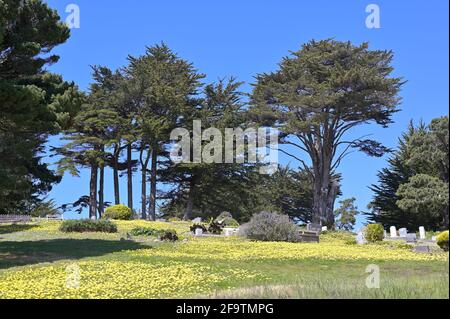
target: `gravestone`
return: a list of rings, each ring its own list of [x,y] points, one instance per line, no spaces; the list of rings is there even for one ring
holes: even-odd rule
[[[319,224],[309,223],[307,225],[307,229],[308,231],[321,232],[322,228],[323,227]]]
[[[430,250],[429,246],[425,245],[418,245],[413,248],[413,252],[422,253],[429,253],[430,251]]]
[[[385,229],[384,232],[383,238],[387,238],[387,232]]]
[[[407,236],[407,229],[405,228],[400,228],[399,231],[399,237],[404,238],[408,237]]]
[[[232,236],[235,232],[236,230],[233,228],[224,228],[223,231],[224,231],[224,235],[227,237]]]
[[[406,236],[406,242],[409,243],[415,243],[417,241],[417,237],[416,233],[408,233]]]
[[[327,226],[323,226],[321,230],[322,232],[326,232],[328,230]]]
[[[424,227],[422,225],[421,227],[420,225],[419,230],[420,239],[426,239],[426,232]]]
[[[397,231],[395,226],[391,226],[390,229],[390,237],[392,238],[396,238],[397,236]]]
[[[196,218],[195,218],[191,221],[194,223],[201,223],[202,222],[202,218],[198,217]]]
[[[366,239],[365,241],[364,233],[363,231],[359,231],[356,237],[356,240],[357,244],[362,245],[362,244],[366,244]]]
[[[432,241],[435,242],[437,241],[437,236],[432,236]]]
[[[195,231],[195,236],[202,236],[203,234],[203,230],[200,228],[196,228]]]

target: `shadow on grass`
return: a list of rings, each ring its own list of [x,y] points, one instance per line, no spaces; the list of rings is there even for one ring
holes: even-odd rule
[[[25,231],[38,227],[38,225],[32,224],[13,224],[1,225],[0,223],[0,235],[3,234],[7,234],[12,233]]]
[[[149,247],[133,241],[118,241],[90,239],[55,239],[51,240],[32,241],[16,242],[0,242],[0,269],[3,269],[18,266],[22,266],[46,262],[51,262],[66,259],[80,259],[86,257],[93,257],[126,250],[135,250]]]

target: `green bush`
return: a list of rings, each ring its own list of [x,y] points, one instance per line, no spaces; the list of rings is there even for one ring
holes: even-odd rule
[[[131,235],[136,236],[143,236],[156,237],[161,240],[164,241],[176,241],[179,239],[177,234],[175,230],[168,230],[156,229],[144,227],[136,227],[131,230]]]
[[[439,247],[445,251],[449,251],[449,230],[442,232],[437,236],[437,243]]]
[[[241,234],[252,240],[263,241],[275,241],[298,242],[300,241],[299,227],[290,221],[288,216],[272,212],[262,212],[257,214],[256,214],[251,218],[250,222],[241,227]]]
[[[106,209],[102,217],[103,219],[124,220],[129,220],[131,219],[133,214],[132,210],[128,207],[124,205],[114,205],[116,206],[111,206]]]
[[[84,219],[80,220],[64,220],[60,226],[59,230],[63,232],[98,232],[113,233],[117,232],[117,226],[113,223],[107,220],[99,220]]]
[[[237,220],[235,220],[231,214],[232,213],[227,212],[223,212],[213,221],[222,223],[224,227],[235,227],[235,228],[239,227],[239,224]]]
[[[378,242],[383,240],[384,234],[384,229],[382,225],[380,224],[370,224],[368,225],[367,225],[364,231],[364,236],[367,241],[367,242],[372,243]]]
[[[51,215],[55,216],[56,215],[61,215],[61,211],[56,207],[56,204],[53,199],[48,201],[44,201],[37,204],[35,206],[31,211],[30,214],[33,217],[40,217],[42,218]]]
[[[178,217],[172,217],[167,220],[170,222],[179,222],[182,220]]]

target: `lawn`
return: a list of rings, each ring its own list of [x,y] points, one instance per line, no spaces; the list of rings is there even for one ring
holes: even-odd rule
[[[401,244],[354,245],[349,241],[350,235],[330,232],[321,236],[321,243],[288,243],[252,242],[239,238],[194,238],[189,235],[189,224],[181,222],[173,223],[131,221],[127,222],[116,222],[120,233],[112,234],[95,233],[83,234],[65,234],[58,230],[59,222],[43,222],[26,225],[0,225],[0,298],[449,298],[448,253],[437,251],[431,254],[413,253],[408,246]],[[146,237],[131,237],[126,234],[136,226],[175,229],[181,235],[180,241],[173,243],[162,243]],[[370,289],[366,287],[366,267],[372,263],[380,268],[380,289]]]

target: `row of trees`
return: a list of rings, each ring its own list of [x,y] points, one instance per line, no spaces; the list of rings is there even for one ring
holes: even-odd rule
[[[213,216],[224,210],[232,210],[236,218],[244,220],[257,211],[268,208],[286,213],[298,221],[320,223],[334,228],[337,215],[340,228],[354,224],[355,200],[343,201],[341,211],[333,209],[340,192],[341,177],[338,168],[343,159],[355,149],[379,157],[390,151],[380,143],[367,137],[349,138],[349,132],[361,125],[373,123],[386,127],[390,124],[400,102],[398,94],[403,82],[401,78],[392,77],[392,51],[369,50],[368,44],[355,45],[330,39],[309,42],[282,60],[276,72],[257,74],[252,92],[246,97],[240,90],[241,83],[232,78],[209,84],[202,83],[205,76],[163,44],[149,47],[141,57],[129,57],[125,67],[114,71],[104,66],[93,66],[93,82],[88,93],[79,93],[75,85],[45,71],[45,66],[57,61],[57,56],[47,56],[55,46],[67,40],[70,31],[59,21],[58,15],[39,0],[8,0],[0,2],[0,126],[0,212],[25,211],[43,197],[66,171],[78,176],[80,169],[90,169],[90,193],[64,208],[89,207],[90,218],[101,216],[106,204],[104,190],[106,169],[113,169],[114,203],[120,204],[124,193],[119,187],[120,175],[127,176],[127,206],[135,208],[133,196],[133,178],[139,170],[141,177],[141,218],[154,220],[158,214],[167,216],[174,215],[188,219],[194,216]],[[283,167],[276,173],[267,176],[258,174],[259,164],[184,163],[176,164],[169,160],[170,132],[175,128],[185,128],[193,135],[193,120],[201,120],[204,128],[214,127],[223,132],[225,128],[274,127],[280,132],[281,152],[297,161],[301,167],[298,171]],[[416,154],[407,163],[415,175],[395,191],[397,208],[412,213],[418,209],[418,197],[410,196],[415,190],[433,186],[441,191],[448,182],[448,173],[423,160],[428,152],[437,149],[433,144],[427,150],[415,147]],[[58,174],[50,170],[41,158],[48,135],[62,133],[65,145],[50,149],[58,157]],[[414,145],[427,145],[442,138],[436,131],[438,122],[414,137]],[[387,210],[378,204],[377,215],[386,215]],[[446,210],[433,200],[436,209]],[[432,157],[440,159],[441,152]]]

